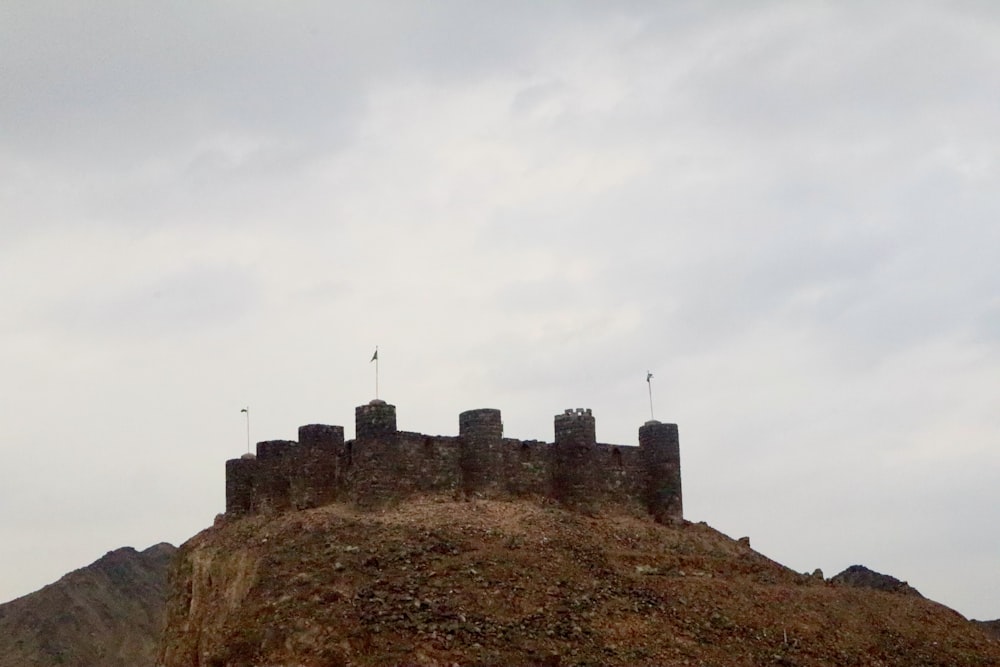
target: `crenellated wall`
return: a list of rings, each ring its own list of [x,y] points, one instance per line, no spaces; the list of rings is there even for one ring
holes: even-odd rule
[[[375,507],[421,493],[446,492],[472,497],[550,497],[565,505],[589,512],[611,503],[645,509],[659,522],[675,522],[683,519],[678,431],[676,425],[650,421],[639,428],[639,447],[597,443],[595,420],[589,409],[568,410],[554,417],[554,442],[505,438],[499,409],[474,409],[459,414],[459,436],[430,436],[396,429],[396,406],[377,400],[356,408],[356,439],[345,442],[343,426],[313,424],[299,427],[298,441],[278,440],[259,442],[256,456],[249,454],[226,462],[226,513],[231,516],[314,507],[338,500],[366,507]]]

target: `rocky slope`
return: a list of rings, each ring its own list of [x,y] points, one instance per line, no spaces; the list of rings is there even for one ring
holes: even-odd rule
[[[982,628],[1000,640],[1000,619],[996,620],[990,621],[982,621],[974,620],[973,623]]]
[[[162,627],[167,568],[176,548],[164,543],[139,552],[129,547],[110,552],[92,564],[68,574],[55,583],[0,606],[0,667],[51,667],[55,665],[70,667],[140,667],[153,664]]]
[[[915,595],[837,585],[792,571],[751,550],[748,540],[735,541],[702,524],[667,527],[634,515],[574,515],[551,504],[426,498],[380,512],[363,513],[340,504],[275,516],[221,521],[183,545],[172,567],[166,631],[159,659],[165,667],[305,666],[533,664],[558,665],[711,665],[732,667],[770,665],[904,666],[1000,666],[1000,642],[953,611]]]

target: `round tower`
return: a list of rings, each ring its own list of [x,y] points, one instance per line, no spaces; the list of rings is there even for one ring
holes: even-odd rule
[[[643,490],[645,504],[652,515],[660,522],[677,522],[683,520],[681,477],[678,428],[676,424],[665,424],[651,419],[639,428],[640,458],[643,470]]]
[[[261,509],[281,511],[291,506],[292,501],[290,476],[298,448],[297,441],[281,440],[257,442],[257,468],[255,501]]]
[[[390,439],[395,437],[397,431],[395,406],[378,399],[374,399],[367,404],[357,407],[355,412],[356,422],[356,437],[357,441]]]
[[[466,493],[473,493],[481,490],[499,480],[501,447],[503,428],[500,411],[496,409],[478,409],[462,412],[459,416],[460,460],[463,488]]]
[[[282,459],[292,454],[297,445],[297,441],[281,440],[259,441],[256,446],[257,458],[260,462],[269,461],[274,461]]]
[[[297,506],[304,507],[318,506],[335,499],[339,490],[341,475],[341,460],[344,450],[344,430],[342,426],[319,424],[301,425],[298,431],[300,455],[299,468],[296,481],[292,485],[292,493]]]
[[[569,505],[590,505],[598,488],[595,421],[590,409],[568,409],[562,414],[556,415],[554,419],[555,441],[552,450],[552,491],[555,498]]]
[[[254,499],[256,491],[257,465],[256,457],[252,454],[248,453],[239,458],[226,461],[225,469],[226,487],[226,514],[236,515],[250,513],[254,508]]]

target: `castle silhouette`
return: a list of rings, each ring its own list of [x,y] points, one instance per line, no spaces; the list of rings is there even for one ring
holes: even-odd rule
[[[356,439],[345,441],[343,426],[312,424],[299,427],[298,441],[274,440],[257,443],[256,452],[226,462],[226,516],[299,510],[342,500],[371,508],[419,494],[448,492],[466,497],[509,498],[532,496],[550,498],[570,508],[593,511],[608,505],[621,505],[643,510],[661,523],[679,522],[683,520],[678,425],[649,420],[638,429],[639,446],[614,445],[596,442],[594,417],[589,409],[571,409],[554,416],[554,442],[505,438],[499,409],[474,409],[459,414],[459,436],[431,436],[397,429],[395,406],[377,399],[355,408]]]

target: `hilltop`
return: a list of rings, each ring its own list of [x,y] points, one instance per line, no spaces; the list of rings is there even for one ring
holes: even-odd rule
[[[28,595],[0,605],[0,667],[51,667],[56,664],[71,667],[133,667],[152,664],[162,628],[167,568],[177,548],[163,542],[140,552],[128,547],[111,551],[90,565],[71,572],[56,582]]]
[[[696,665],[979,666],[1000,665],[1000,642],[952,610],[916,595],[836,584],[790,570],[754,551],[746,539],[734,540],[701,523],[659,524],[643,513],[600,512],[589,515],[571,512],[546,499],[456,501],[452,495],[423,496],[374,512],[339,503],[301,511],[224,518],[183,545],[172,567],[166,631],[159,659],[164,667],[278,665],[321,667],[407,664]]]

